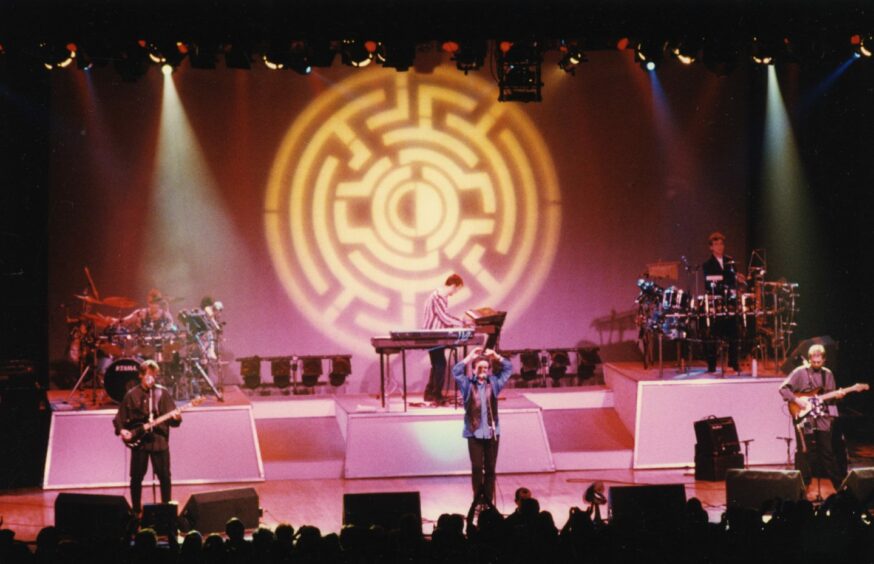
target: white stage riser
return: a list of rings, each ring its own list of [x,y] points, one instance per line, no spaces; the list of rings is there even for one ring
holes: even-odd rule
[[[346,455],[344,477],[349,478],[366,478],[468,474],[471,469],[466,440],[462,436],[462,421],[459,414],[448,413],[444,415],[350,414],[342,419],[347,420],[346,439]],[[544,428],[540,409],[506,409],[500,412],[501,435],[497,467],[499,473],[554,472],[555,468]]]
[[[173,483],[180,484],[222,483],[263,481],[264,472],[250,406],[200,408],[185,412],[182,426],[171,430],[171,471]],[[114,433],[112,421],[116,410],[101,410],[88,412],[53,412],[43,486],[47,489],[126,486],[129,482],[130,451]]]
[[[614,391],[614,400],[619,418],[627,425],[633,420],[635,441],[633,467],[637,469],[694,466],[694,447],[695,443],[694,422],[710,415],[733,417],[740,440],[751,439],[748,463],[752,465],[781,464],[786,462],[786,443],[776,437],[793,436],[785,404],[778,392],[781,378],[745,378],[678,380],[636,380],[610,365],[605,365],[605,376]]]

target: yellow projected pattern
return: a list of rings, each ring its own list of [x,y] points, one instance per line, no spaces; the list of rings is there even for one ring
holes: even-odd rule
[[[275,268],[292,301],[319,330],[344,349],[360,353],[371,351],[368,337],[387,334],[390,329],[419,327],[425,297],[453,271],[462,275],[467,286],[450,301],[453,312],[485,305],[510,311],[516,319],[537,295],[554,259],[560,227],[560,197],[551,157],[536,128],[518,106],[496,103],[493,83],[440,68],[432,75],[375,71],[363,72],[337,84],[314,100],[297,119],[282,142],[271,171],[265,205],[265,231]]]

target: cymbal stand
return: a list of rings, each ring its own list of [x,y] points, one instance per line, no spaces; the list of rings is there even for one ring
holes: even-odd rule
[[[90,364],[85,364],[83,369],[81,371],[80,376],[67,399],[67,403],[70,402],[83,382],[88,373],[92,371],[92,403],[97,404],[97,383],[98,377],[96,369],[97,360],[96,355],[97,348],[92,345],[88,356],[92,357]]]

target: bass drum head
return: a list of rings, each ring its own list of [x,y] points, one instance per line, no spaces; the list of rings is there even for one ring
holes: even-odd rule
[[[123,358],[115,361],[106,369],[104,376],[104,386],[106,391],[110,398],[119,403],[122,401],[127,391],[139,383],[139,368],[142,361],[132,358]]]

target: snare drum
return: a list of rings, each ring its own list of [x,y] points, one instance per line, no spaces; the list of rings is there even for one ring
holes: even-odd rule
[[[134,356],[137,352],[138,343],[135,335],[123,328],[108,328],[102,335],[98,336],[96,347],[108,356],[119,357]]]
[[[139,381],[139,369],[141,362],[135,358],[122,358],[113,362],[106,370],[104,376],[104,386],[106,391],[110,398],[120,403],[129,389],[137,385]]]

